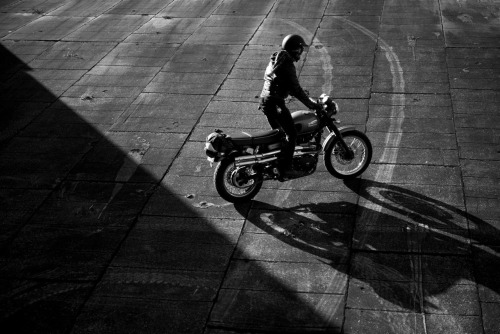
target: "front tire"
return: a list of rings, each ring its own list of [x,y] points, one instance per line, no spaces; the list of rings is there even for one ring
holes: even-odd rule
[[[249,175],[252,171],[251,167],[243,167],[237,168],[233,158],[228,158],[219,162],[215,170],[214,177],[214,184],[217,191],[222,198],[231,203],[242,203],[250,200],[257,195],[262,186],[262,178],[260,175],[256,178],[248,179]]]
[[[335,138],[329,147],[328,146],[324,153],[324,164],[328,171],[334,176],[340,179],[352,179],[362,174],[370,164],[372,156],[372,147],[369,139],[365,134],[357,130],[351,130],[342,133],[342,137],[349,148],[353,151],[354,155],[353,159],[348,159],[338,137]]]

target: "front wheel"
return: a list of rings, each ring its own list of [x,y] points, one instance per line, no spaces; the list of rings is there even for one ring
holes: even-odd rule
[[[324,151],[324,164],[328,171],[334,176],[341,179],[348,179],[357,177],[366,170],[370,163],[372,155],[372,146],[367,136],[363,133],[357,130],[352,130],[342,133],[342,137],[354,155],[351,157],[347,154],[343,148],[338,137],[336,137],[328,148]]]
[[[262,178],[260,174],[255,174],[251,167],[241,167],[237,168],[232,157],[221,161],[216,167],[214,175],[214,184],[217,191],[221,197],[227,201],[234,203],[242,203],[250,200],[257,195],[262,186]]]

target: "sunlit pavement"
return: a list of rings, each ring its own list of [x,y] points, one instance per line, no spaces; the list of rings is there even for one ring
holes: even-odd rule
[[[393,0],[217,0],[213,1],[131,0],[70,1],[56,0],[0,0],[0,284],[0,327],[3,333],[174,333],[296,332],[325,331],[332,333],[500,333],[500,163],[499,154],[500,52],[500,4],[496,1],[448,0],[397,1]],[[212,170],[202,151],[205,136],[218,127],[230,133],[267,129],[266,119],[257,108],[263,73],[270,54],[278,48],[283,37],[291,32],[300,34],[312,45],[298,67],[302,84],[314,97],[327,92],[340,104],[339,120],[366,132],[375,147],[372,165],[359,180],[345,182],[332,178],[322,165],[314,175],[286,183],[267,182],[256,199],[245,205],[235,206],[220,199],[212,183]],[[290,101],[290,109],[304,108],[296,101]]]

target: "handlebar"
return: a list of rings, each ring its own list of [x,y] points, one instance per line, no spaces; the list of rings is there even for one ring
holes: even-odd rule
[[[316,102],[321,108],[323,110],[330,116],[335,115],[338,113],[339,109],[338,104],[334,101],[327,95],[326,94],[322,94],[317,100],[317,102]]]

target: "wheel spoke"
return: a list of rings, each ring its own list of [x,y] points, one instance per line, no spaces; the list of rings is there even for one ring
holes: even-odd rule
[[[228,192],[232,195],[236,197],[241,197],[245,196],[252,191],[253,188],[255,184],[255,180],[250,180],[247,187],[239,187],[234,185],[233,178],[233,173],[236,169],[234,163],[227,166],[229,167],[224,171],[225,176],[224,181],[224,186]]]
[[[331,158],[331,162],[334,169],[340,173],[344,175],[351,175],[356,173],[362,169],[367,163],[367,154],[368,148],[366,143],[361,139],[356,136],[347,136],[343,138],[349,148],[353,151],[354,155],[353,159],[347,159],[345,152],[340,143],[337,143],[332,152]]]

